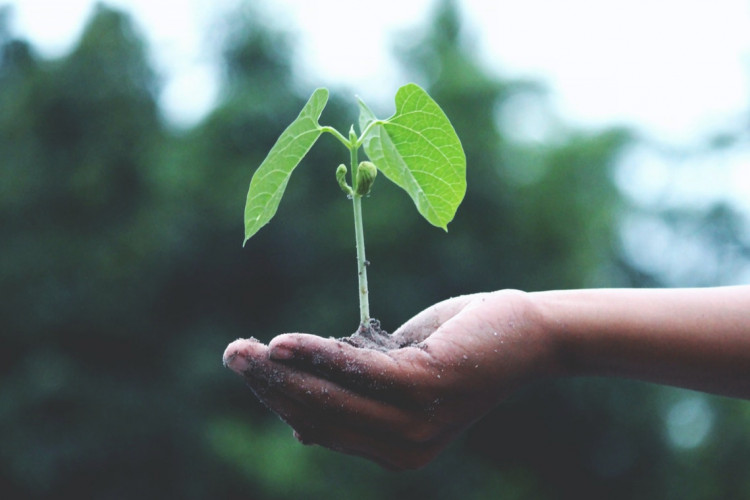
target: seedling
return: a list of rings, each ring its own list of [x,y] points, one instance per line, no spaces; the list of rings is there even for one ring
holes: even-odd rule
[[[365,328],[370,322],[365,247],[362,217],[362,198],[370,192],[378,171],[407,192],[414,202],[418,211],[430,223],[447,231],[447,225],[453,218],[466,190],[466,160],[460,141],[446,115],[434,100],[421,88],[414,84],[407,84],[398,90],[395,97],[396,113],[388,119],[377,119],[366,105],[359,99],[359,137],[352,124],[347,137],[330,126],[321,126],[318,122],[328,99],[328,89],[322,88],[315,90],[297,118],[285,129],[253,176],[249,188],[245,210],[245,243],[263,226],[268,223],[276,212],[292,172],[323,133],[330,133],[348,149],[350,154],[350,166],[339,165],[334,174],[341,188],[353,204],[359,289],[360,325]],[[359,161],[359,148],[363,148],[370,161]],[[351,186],[346,180],[350,170]]]

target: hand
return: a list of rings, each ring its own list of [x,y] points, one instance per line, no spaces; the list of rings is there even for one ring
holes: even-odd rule
[[[256,395],[295,430],[295,437],[304,444],[318,444],[331,449],[368,458],[388,468],[409,469],[421,467],[433,459],[465,428],[492,409],[502,398],[543,371],[536,367],[548,366],[549,346],[526,294],[513,290],[453,298],[430,307],[404,324],[392,335],[411,342],[410,346],[386,352],[357,348],[340,341],[303,334],[287,334],[276,337],[266,346],[252,339],[234,341],[225,350],[224,364],[243,376]]]

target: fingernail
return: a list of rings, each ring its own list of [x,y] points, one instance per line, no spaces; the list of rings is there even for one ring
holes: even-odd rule
[[[290,348],[283,346],[275,346],[271,348],[269,355],[270,359],[275,360],[288,360],[294,357],[294,352]]]
[[[239,339],[236,341],[231,343],[226,349],[223,356],[223,361],[224,365],[239,374],[241,374],[248,370],[250,361],[247,354],[246,346],[248,342],[247,340]]]
[[[238,353],[234,353],[224,359],[224,364],[229,368],[235,372],[239,374],[244,374],[249,368],[250,362],[248,358]]]

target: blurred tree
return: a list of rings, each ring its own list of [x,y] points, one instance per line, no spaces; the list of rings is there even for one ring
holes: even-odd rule
[[[165,135],[154,98],[158,86],[138,33],[124,14],[101,6],[96,9],[75,49],[66,57],[52,61],[40,60],[26,42],[4,37],[0,70],[0,163],[2,171],[0,275],[3,392],[0,396],[1,420],[0,485],[12,498],[30,495],[83,496],[186,496],[200,480],[196,474],[176,481],[195,467],[211,470],[210,462],[193,460],[201,440],[191,436],[191,419],[183,416],[190,388],[175,396],[176,367],[165,370],[164,354],[172,351],[173,330],[163,328],[155,314],[164,275],[172,269],[169,221],[150,183]]]

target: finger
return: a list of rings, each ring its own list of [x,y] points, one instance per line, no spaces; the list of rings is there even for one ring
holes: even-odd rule
[[[378,431],[382,429],[389,429],[397,431],[403,427],[404,423],[412,418],[411,412],[394,406],[384,401],[368,398],[341,387],[335,383],[295,369],[288,366],[281,365],[274,373],[267,390],[268,394],[282,395],[316,411],[327,418],[339,421],[355,420],[358,426]],[[253,372],[247,374],[257,379]]]
[[[439,454],[460,433],[460,429],[452,429],[431,435],[428,439],[423,438],[421,434],[417,434],[415,438],[400,434],[378,434],[370,432],[366,432],[344,425],[333,425],[329,422],[324,422],[304,430],[295,430],[294,436],[303,444],[316,444],[332,450],[369,459],[388,469],[394,470],[417,469],[427,464]]]
[[[370,394],[377,392],[401,392],[416,385],[424,376],[428,356],[418,348],[406,348],[385,352],[372,349],[362,349],[334,339],[325,339],[317,336],[304,334],[286,334],[274,338],[269,345],[269,355],[271,359],[286,362],[314,372],[341,385],[354,391]]]
[[[248,371],[246,378],[256,394],[272,409],[287,416],[286,420],[290,421],[296,417],[296,412],[301,412],[300,416],[304,419],[314,415],[323,422],[344,424],[374,434],[388,434],[393,433],[410,434],[413,420],[427,420],[428,416],[427,412],[417,408],[399,407],[386,400],[369,398],[346,389],[331,381],[282,365],[268,379],[265,371]],[[421,432],[434,430],[434,425],[426,423]]]
[[[272,409],[287,419],[292,417],[295,411],[301,411],[297,406],[302,405],[307,409],[304,413],[314,412],[322,417],[339,421],[353,421],[359,427],[378,432],[400,432],[414,417],[415,411],[397,407],[385,401],[366,397],[342,387],[334,382],[269,359],[266,346],[253,341],[238,341],[230,345],[226,357],[228,365],[237,372],[243,374],[252,391]],[[417,412],[417,418],[424,416]]]
[[[427,463],[439,453],[451,439],[441,432],[443,428],[430,424],[423,419],[411,417],[407,420],[399,419],[390,423],[381,410],[375,419],[373,413],[349,413],[350,408],[336,409],[327,405],[321,406],[311,405],[297,399],[288,392],[280,390],[279,385],[254,384],[252,376],[248,376],[247,381],[261,401],[295,430],[295,437],[304,444],[316,444],[338,452],[364,457],[389,469],[398,470],[419,468]]]
[[[391,406],[385,403],[367,399],[344,389],[331,382],[268,359],[266,346],[254,340],[240,340],[232,343],[225,352],[224,359],[226,365],[244,376],[247,383],[261,401],[297,431],[301,441],[310,444],[317,444],[338,451],[370,459],[389,469],[411,469],[420,467],[430,461],[449,441],[444,432],[445,426],[433,423],[423,414],[414,414]]]
[[[223,364],[239,375],[243,375],[252,364],[257,363],[262,363],[268,356],[268,351],[267,347],[255,339],[252,338],[248,339],[237,339],[228,345],[223,355]]]

